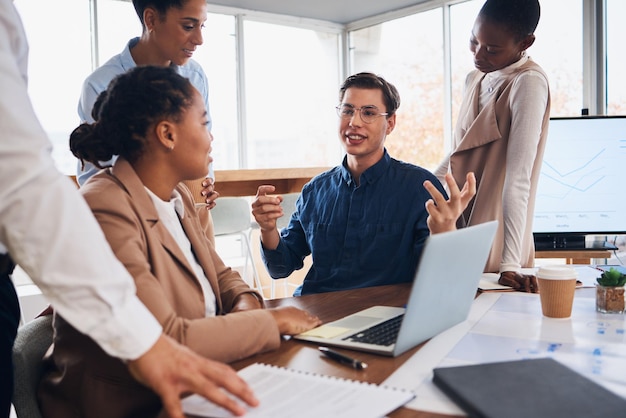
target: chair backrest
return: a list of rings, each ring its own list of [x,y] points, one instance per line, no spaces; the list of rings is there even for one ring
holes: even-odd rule
[[[42,375],[43,369],[42,359],[52,342],[53,338],[52,315],[47,315],[35,319],[22,326],[18,330],[13,350],[14,376],[14,383],[13,404],[18,418],[41,418],[37,397],[37,388]]]
[[[246,232],[251,228],[251,207],[249,202],[246,198],[240,197],[220,197],[216,202],[216,206],[211,211],[211,215],[213,219],[214,229],[214,236]]]
[[[290,193],[282,194],[283,200],[281,204],[284,214],[285,215],[277,219],[277,227],[279,231],[284,228],[288,226],[290,219],[292,214],[295,210],[296,201],[300,195],[300,192]]]

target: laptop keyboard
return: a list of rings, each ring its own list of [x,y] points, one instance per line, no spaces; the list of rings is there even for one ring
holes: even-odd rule
[[[390,319],[365,330],[359,332],[350,336],[344,337],[343,340],[354,342],[358,342],[384,346],[389,346],[395,343],[402,321],[404,315],[400,315]]]

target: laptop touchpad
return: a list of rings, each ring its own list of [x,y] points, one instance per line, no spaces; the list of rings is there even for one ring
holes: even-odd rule
[[[368,326],[380,320],[380,318],[376,318],[368,316],[352,315],[332,323],[333,326],[352,329],[356,329]]]

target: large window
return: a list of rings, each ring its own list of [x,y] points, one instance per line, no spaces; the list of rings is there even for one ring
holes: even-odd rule
[[[626,25],[624,25],[624,18],[626,15],[626,3],[622,0],[607,0],[607,19],[606,17],[607,28],[606,36],[607,40],[607,113],[614,115],[622,115],[626,114],[626,58],[624,52],[624,41],[626,38]]]
[[[374,26],[351,32],[350,41],[352,72],[369,71],[380,75],[397,87],[401,97],[401,105],[398,111],[396,127],[386,141],[386,146],[393,157],[432,169],[442,160],[444,152],[444,137],[443,133],[444,113],[443,44],[441,8],[390,21]]]
[[[212,131],[214,138],[212,155],[214,159],[214,169],[218,170],[239,168],[239,156],[241,152],[238,139],[239,138],[237,100],[238,95],[237,84],[237,69],[235,23],[235,16],[209,13],[203,32],[204,44],[196,50],[194,57],[202,66],[207,76],[209,84],[209,101],[212,120]]]
[[[253,21],[245,21],[244,27],[246,112],[247,168],[326,166],[337,163],[339,156],[339,142],[336,131],[337,121],[334,107],[337,103],[339,72],[339,34]]]
[[[91,72],[91,54],[89,2],[84,0],[65,0],[61,1],[39,0],[14,0],[15,5],[22,19],[30,46],[28,80],[29,92],[36,114],[53,144],[53,156],[59,169],[66,173],[76,173],[76,160],[69,150],[68,142],[71,131],[78,126],[77,104],[83,79]]]
[[[466,77],[470,71],[474,70],[473,57],[469,49],[470,43],[470,39],[475,19],[484,1],[480,0],[475,0],[457,4],[450,7],[450,18],[451,84],[452,98],[451,96],[452,111],[451,120],[453,121],[452,126],[455,125],[462,100]]]
[[[246,20],[244,26],[244,53],[238,56],[236,23],[239,16],[209,13],[203,32],[204,42],[193,57],[203,66],[209,80],[209,99],[213,124],[215,169],[321,166],[335,164],[341,154],[336,133],[336,117],[334,113],[339,80],[340,30],[324,31]],[[15,0],[25,24],[31,45],[30,77],[30,91],[39,117],[54,143],[54,157],[64,173],[75,174],[76,161],[67,148],[69,134],[79,123],[76,110],[82,82],[93,70],[92,64],[101,65],[114,55],[120,53],[130,39],[141,34],[141,27],[131,2],[119,0],[100,0],[96,2],[83,0]],[[91,7],[96,9],[96,36],[92,45]],[[43,30],[49,23],[49,16],[56,16],[55,31]],[[245,68],[243,83],[238,85],[238,70]],[[58,15],[60,9],[69,12]]]
[[[484,0],[456,1],[431,0],[406,16],[384,21],[352,22],[347,33],[349,56],[344,74],[341,41],[343,28],[336,25],[211,6],[204,32],[204,43],[193,56],[204,68],[209,80],[209,97],[213,122],[215,169],[332,165],[338,162],[342,151],[337,135],[337,119],[334,113],[339,85],[345,75],[359,71],[371,71],[382,75],[398,87],[402,98],[396,130],[388,138],[387,147],[395,157],[433,169],[444,154],[449,138],[445,138],[456,120],[465,77],[473,68],[468,42],[475,17]],[[54,144],[54,157],[60,169],[69,174],[75,173],[76,163],[67,146],[69,134],[78,124],[77,103],[83,81],[94,68],[122,50],[130,38],[141,35],[141,27],[131,2],[126,0],[14,0],[24,22],[31,49],[29,71],[29,89],[36,112]],[[552,95],[552,116],[579,115],[583,106],[583,57],[583,28],[583,0],[551,0],[541,2],[542,16],[536,33],[537,41],[528,52],[548,73]],[[621,50],[621,40],[626,38],[626,30],[620,19],[626,14],[626,3],[621,0],[604,0],[606,4],[607,74],[607,113],[624,114],[626,107],[626,63]],[[449,47],[443,44],[446,32],[450,37]],[[54,30],[50,30],[50,16],[54,16]],[[450,19],[443,18],[448,10]]]
[[[536,42],[529,50],[530,55],[547,73],[550,85],[551,95],[551,116],[580,116],[583,103],[583,30],[582,22],[583,0],[551,0],[541,2],[541,17],[536,32]]]
[[[130,39],[140,36],[142,32],[142,27],[134,8],[132,2],[119,0],[101,0],[97,2],[97,34],[98,52],[97,56],[98,60],[96,64],[99,66],[105,63],[112,57],[122,52]]]

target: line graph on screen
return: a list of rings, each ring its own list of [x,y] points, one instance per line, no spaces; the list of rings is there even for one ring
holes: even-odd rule
[[[623,192],[626,176],[622,175],[626,167],[626,118],[568,118],[551,120],[537,191],[533,229],[534,233],[580,233],[599,234],[626,231],[626,196]]]

